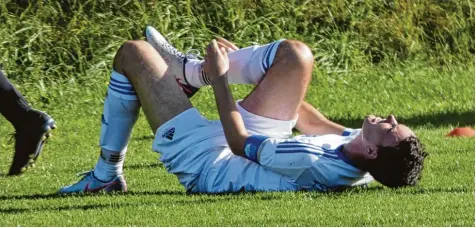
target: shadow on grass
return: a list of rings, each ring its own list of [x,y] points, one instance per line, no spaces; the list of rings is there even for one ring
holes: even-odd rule
[[[147,163],[143,164],[133,164],[125,166],[124,165],[124,169],[128,170],[129,169],[136,169],[153,168],[159,168],[163,167],[163,163]]]
[[[130,191],[126,193],[115,193],[114,196],[120,195],[129,196],[171,195],[181,196],[194,195],[198,195],[211,196],[206,198],[193,198],[193,197],[177,200],[173,200],[137,202],[128,202],[122,201],[118,203],[107,204],[69,205],[64,206],[50,205],[48,207],[30,208],[8,208],[0,209],[0,214],[15,214],[28,213],[38,211],[53,211],[76,210],[81,210],[112,209],[127,206],[135,207],[144,205],[147,206],[154,206],[171,204],[184,206],[194,204],[199,204],[221,202],[235,198],[241,195],[256,195],[256,192],[245,192],[214,194],[190,194],[180,191],[150,191],[140,192]],[[422,194],[445,193],[470,193],[475,192],[471,189],[462,187],[430,188],[409,188],[393,190],[380,186],[365,188],[357,188],[336,192],[323,193],[312,191],[304,191],[296,192],[296,194],[308,193],[323,197],[327,197],[332,196],[336,197],[351,194],[378,192],[390,194],[399,194],[413,195]],[[98,196],[98,194],[75,194],[69,195],[47,194],[35,194],[33,195],[9,196],[0,196],[0,200],[20,200],[24,199],[29,200],[76,197]],[[261,196],[254,197],[249,200],[279,200],[283,199],[283,195],[261,193]]]
[[[58,207],[38,208],[12,208],[0,209],[0,213],[7,214],[13,214],[30,213],[36,211],[53,211],[74,210],[85,210],[98,209],[112,207],[109,205],[102,205],[96,204],[98,205],[78,205],[64,206]]]
[[[18,214],[35,212],[42,211],[40,212],[51,211],[56,211],[79,210],[87,210],[110,209],[115,209],[124,207],[153,206],[167,205],[169,204],[185,206],[193,204],[204,204],[217,202],[223,200],[219,199],[209,198],[202,199],[172,200],[156,202],[127,202],[121,201],[120,203],[102,204],[73,205],[60,206],[54,205],[49,205],[46,207],[42,207],[34,208],[36,207],[28,208],[8,208],[0,209],[0,214]]]
[[[326,194],[334,194],[336,195],[352,193],[376,192],[383,192],[391,194],[399,194],[399,195],[403,194],[412,195],[422,194],[445,193],[471,193],[475,191],[469,188],[459,187],[445,187],[437,188],[433,187],[429,188],[417,187],[410,187],[398,189],[392,189],[381,186],[373,186],[375,187],[349,189],[338,192],[331,192]]]
[[[4,196],[0,196],[0,201],[13,200],[27,200],[50,199],[66,198],[79,197],[93,197],[113,195],[114,196],[161,196],[165,195],[172,196],[189,196],[193,195],[197,196],[201,195],[208,196],[233,196],[247,194],[254,194],[257,192],[244,192],[244,191],[233,193],[220,193],[216,194],[196,193],[190,193],[183,191],[171,191],[167,190],[149,191],[136,191],[130,190],[124,193],[120,192],[112,193],[110,194],[102,192],[98,193],[86,193],[64,194],[51,193],[49,194],[38,194],[22,195]],[[277,199],[277,196],[263,195],[258,198],[264,200],[268,200]]]
[[[6,208],[0,209],[0,214],[17,214],[34,212],[74,210],[87,210],[108,209],[112,209],[130,206],[130,207],[145,206],[166,206],[169,204],[185,206],[195,204],[207,204],[226,201],[225,200],[237,199],[236,195],[253,194],[255,193],[243,192],[238,193],[216,194],[192,194],[197,195],[209,196],[207,197],[188,197],[176,200],[171,200],[169,197],[168,200],[147,201],[135,202],[128,201],[123,200],[118,203],[117,202],[106,204],[69,205],[64,206],[58,205],[49,205],[45,207],[17,208]],[[47,194],[45,195],[30,195],[6,197],[0,197],[0,200],[23,199],[40,199],[61,198],[72,197],[99,196],[96,194],[79,194],[69,195]],[[140,196],[149,195],[175,195],[182,196],[193,195],[180,191],[154,191],[138,192],[130,191],[126,193],[116,193],[115,196],[120,195],[128,196],[133,195]],[[278,200],[282,198],[281,196],[264,194],[264,195],[252,198],[254,200]]]
[[[87,193],[65,194],[59,194],[55,193],[45,194],[16,195],[10,196],[0,196],[0,201],[13,200],[27,200],[50,199],[81,197],[115,196],[177,196],[220,196],[218,197],[228,196],[233,197],[243,195],[250,195],[263,194],[256,198],[262,200],[270,200],[281,199],[282,197],[278,195],[271,195],[261,192],[248,192],[242,191],[230,193],[218,193],[214,194],[200,193],[190,193],[183,191],[156,190],[158,191],[129,191],[124,193],[120,192],[110,194],[101,192],[102,193]],[[307,193],[316,194],[324,196],[329,195],[355,194],[368,192],[382,192],[394,194],[407,194],[411,195],[420,194],[445,193],[471,193],[475,190],[467,188],[461,187],[450,188],[452,187],[432,188],[411,187],[400,189],[392,189],[381,186],[372,186],[374,187],[362,188],[357,188],[347,189],[340,191],[327,192],[309,191],[299,191],[296,193]]]
[[[452,126],[456,127],[469,126],[475,126],[475,114],[474,109],[473,111],[461,112],[455,112],[439,113],[420,115],[409,117],[401,117],[396,116],[397,120],[401,123],[410,126],[424,126],[431,127]],[[361,118],[353,118],[349,119],[345,118],[331,118],[331,120],[347,127],[354,128],[361,128],[364,117],[363,115]]]
[[[104,196],[108,196],[108,193],[104,193],[86,193],[64,194],[51,193],[49,194],[38,194],[22,195],[4,196],[0,196],[0,201],[9,200],[27,200],[50,199],[64,198],[77,197],[91,197]],[[123,193],[117,192],[119,193],[113,193],[109,195],[117,196],[125,196],[148,195],[187,195],[187,193],[182,191],[176,191],[161,190],[157,191],[130,191]]]
[[[143,136],[138,137],[134,137],[130,140],[139,141],[145,141],[147,140],[152,141],[154,140],[154,136],[152,135],[145,135]]]

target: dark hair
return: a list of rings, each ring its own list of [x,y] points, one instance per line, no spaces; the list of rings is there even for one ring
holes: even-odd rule
[[[428,154],[423,151],[422,145],[417,137],[412,136],[400,142],[397,146],[391,147],[379,147],[377,153],[377,158],[368,160],[365,161],[364,167],[373,177],[376,180],[385,186],[394,188],[406,186],[415,186],[421,178],[421,173],[423,169],[424,159]]]

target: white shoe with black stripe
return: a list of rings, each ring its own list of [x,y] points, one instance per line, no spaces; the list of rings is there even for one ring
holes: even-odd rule
[[[187,80],[185,76],[185,65],[188,59],[197,59],[197,56],[190,54],[185,54],[179,51],[174,47],[166,41],[166,40],[155,28],[151,26],[147,26],[145,31],[147,40],[147,42],[153,46],[172,70],[172,72],[177,82],[181,87],[184,92],[189,98],[193,96],[200,89],[190,85]]]

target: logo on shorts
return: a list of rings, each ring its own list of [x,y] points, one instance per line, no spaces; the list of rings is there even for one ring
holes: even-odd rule
[[[170,140],[172,140],[175,132],[175,128],[174,127],[169,129],[161,136],[165,138],[166,138]]]

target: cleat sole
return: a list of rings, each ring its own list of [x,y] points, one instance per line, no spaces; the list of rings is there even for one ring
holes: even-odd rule
[[[40,155],[42,151],[43,147],[48,140],[48,139],[52,137],[52,131],[57,128],[57,127],[54,120],[53,119],[49,119],[47,123],[43,126],[44,133],[41,139],[41,142],[39,143],[37,152],[29,156],[32,160],[34,161],[29,163],[32,164],[37,160]]]

